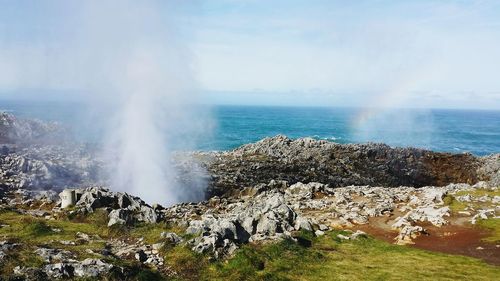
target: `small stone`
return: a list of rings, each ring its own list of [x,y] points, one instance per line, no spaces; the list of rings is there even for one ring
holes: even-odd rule
[[[316,236],[322,236],[326,233],[325,232],[320,230],[316,230],[315,233]]]
[[[144,263],[148,258],[148,257],[144,251],[142,250],[138,250],[140,251],[136,252],[135,257],[139,262]]]
[[[328,226],[323,224],[319,224],[318,226],[319,230],[324,231],[330,230],[329,229],[329,227]]]
[[[336,236],[340,239],[345,240],[349,240],[350,238],[350,237],[340,234],[339,234]]]

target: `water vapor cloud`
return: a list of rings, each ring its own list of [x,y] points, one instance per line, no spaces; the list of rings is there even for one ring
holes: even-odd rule
[[[178,1],[61,1],[38,3],[31,7],[21,8],[17,6],[12,10],[25,17],[36,16],[31,25],[19,28],[2,38],[0,48],[0,89],[14,91],[26,89],[49,89],[63,91],[83,99],[89,104],[92,111],[99,112],[93,120],[96,126],[104,126],[106,134],[103,139],[105,151],[109,158],[112,188],[138,195],[150,203],[156,202],[170,204],[185,200],[201,199],[204,187],[202,182],[186,187],[180,185],[177,172],[172,163],[172,154],[175,150],[193,148],[197,139],[206,128],[206,116],[200,115],[199,98],[193,73],[191,56],[188,49],[179,35],[175,11],[182,4]],[[1,29],[8,29],[10,22],[4,21]],[[37,14],[36,8],[48,14],[44,16]]]

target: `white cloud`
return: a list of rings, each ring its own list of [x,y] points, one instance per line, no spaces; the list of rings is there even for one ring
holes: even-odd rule
[[[366,4],[344,7],[340,4],[321,7],[312,5],[302,13],[285,9],[271,16],[272,7],[263,13],[249,12],[241,14],[230,12],[207,17],[197,31],[199,36],[193,47],[198,59],[200,79],[203,87],[214,90],[245,91],[257,88],[278,92],[316,88],[338,92],[366,92],[369,100],[378,100],[377,94],[398,91],[401,96],[401,104],[408,99],[403,96],[412,91],[438,91],[447,98],[452,100],[463,91],[473,91],[485,97],[500,89],[496,77],[500,67],[500,31],[497,17],[490,1],[471,5],[467,4],[422,2],[421,1],[375,7]],[[351,10],[347,8],[368,8],[368,10]],[[460,106],[475,106],[475,104],[465,103]]]
[[[496,93],[500,91],[497,76],[500,68],[500,3],[493,1],[456,2],[452,1],[407,1],[401,2],[379,1],[314,1],[306,3],[299,1],[248,1],[226,0],[213,2],[198,2],[176,12],[183,26],[178,32],[190,47],[195,59],[192,66],[202,88],[217,91],[247,92],[256,89],[265,89],[267,96],[294,91],[309,92],[313,89],[320,89],[318,96],[323,93],[339,93],[332,97],[332,103],[339,103],[339,96],[345,93],[340,102],[350,105],[364,99],[370,103],[380,99],[379,95],[399,95],[395,106],[409,101],[411,92],[440,92],[441,100],[425,97],[430,106],[441,106],[444,100],[462,107],[485,107],[481,101],[459,103],[456,97],[466,90],[490,101],[485,104],[491,108],[500,107]],[[0,75],[0,90],[4,91],[22,87],[32,88],[45,87],[56,89],[69,89],[89,79],[80,77],[78,68],[85,66],[92,57],[72,56],[66,52],[75,51],[58,47],[62,40],[64,46],[70,41],[81,36],[73,27],[78,24],[79,18],[73,13],[60,13],[66,9],[72,10],[72,4],[43,9],[47,17],[33,15],[28,9],[8,10],[13,16],[0,14]],[[113,54],[115,46],[93,46],[107,49]],[[323,104],[327,98],[317,98],[318,104]],[[357,93],[364,98],[351,98],[353,93]],[[49,58],[52,71],[46,72]],[[95,70],[95,79],[99,78],[99,70]],[[142,15],[148,16],[149,11],[141,11]],[[85,53],[75,44],[74,49]],[[273,96],[268,102],[279,100]],[[109,23],[109,28],[118,28]],[[58,72],[53,69],[65,69]]]

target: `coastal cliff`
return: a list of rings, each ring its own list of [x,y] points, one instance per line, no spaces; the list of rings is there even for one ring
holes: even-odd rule
[[[492,185],[500,185],[500,158],[499,154],[483,157],[477,157],[471,154],[455,154],[436,152],[414,148],[393,148],[387,145],[371,143],[365,144],[340,144],[327,141],[304,138],[293,140],[280,135],[275,137],[267,138],[252,144],[245,145],[232,151],[213,153],[202,153],[200,158],[204,161],[207,169],[213,177],[210,191],[210,195],[219,195],[230,194],[245,187],[274,180],[284,180],[291,184],[299,182],[305,183],[312,182],[319,182],[327,184],[331,187],[339,187],[351,185],[365,185],[390,187],[405,186],[419,187],[432,185],[437,186],[443,186],[452,183],[463,183],[474,184],[480,181],[491,181]]]
[[[9,137],[0,159],[0,276],[22,280],[83,279],[88,280],[270,280],[314,280],[349,275],[359,279],[364,276],[363,268],[378,266],[373,272],[402,278],[409,275],[425,278],[421,271],[415,271],[414,262],[423,264],[437,276],[448,277],[441,269],[453,263],[455,273],[470,280],[486,280],[500,274],[498,211],[500,207],[500,154],[478,157],[471,154],[452,154],[413,148],[395,148],[382,144],[342,144],[305,138],[293,140],[279,135],[229,151],[179,153],[172,159],[185,185],[193,181],[185,171],[196,165],[202,168],[207,187],[205,200],[165,206],[144,201],[133,194],[111,190],[102,174],[107,164],[98,152],[84,145],[50,144],[31,139],[31,144],[8,146],[15,138]],[[3,130],[20,131],[16,124],[26,124],[5,114],[10,120]],[[3,131],[4,136],[19,135]],[[53,128],[42,125],[35,128]]]

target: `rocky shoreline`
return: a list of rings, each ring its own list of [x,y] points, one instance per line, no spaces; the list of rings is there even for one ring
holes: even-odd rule
[[[83,146],[64,146],[37,142],[19,145],[12,136],[5,145],[0,160],[0,225],[0,263],[9,261],[19,248],[31,252],[41,261],[38,266],[16,265],[9,274],[30,280],[104,276],[113,273],[120,281],[133,275],[130,265],[121,261],[130,261],[172,277],[179,273],[165,263],[164,252],[179,245],[214,260],[229,259],[242,245],[265,243],[289,239],[300,243],[304,232],[320,237],[333,230],[343,229],[351,234],[338,234],[337,239],[350,240],[372,234],[370,228],[387,233],[394,244],[407,245],[434,235],[430,229],[453,226],[471,229],[485,220],[498,220],[500,208],[500,154],[479,157],[469,154],[449,154],[410,148],[394,148],[381,144],[339,144],[307,138],[292,140],[284,136],[276,136],[226,152],[197,152],[179,155],[178,170],[189,169],[191,161],[206,169],[209,180],[205,201],[182,203],[172,206],[150,205],[134,195],[109,190],[100,175],[105,162]],[[24,240],[15,237],[14,221],[17,216],[40,224],[38,231],[63,238],[29,244]],[[54,223],[79,222],[98,225],[106,235],[69,230],[49,226]],[[498,241],[477,248],[489,263],[500,265],[500,246]],[[141,227],[153,227],[153,234],[123,236],[118,233]],[[15,117],[4,115],[4,130],[15,130]],[[449,240],[458,233],[448,233]]]

